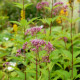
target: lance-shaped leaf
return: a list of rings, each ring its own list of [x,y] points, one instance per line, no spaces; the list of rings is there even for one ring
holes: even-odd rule
[[[19,3],[14,3],[16,7],[21,8],[19,9],[23,9],[23,5]]]
[[[24,19],[20,21],[21,25],[22,26],[26,26],[27,24],[27,20]]]
[[[24,10],[25,9],[30,6],[34,4],[32,3],[28,3],[30,4],[25,4],[24,6]]]
[[[29,25],[30,23],[34,23],[32,22],[38,19],[38,17],[36,17],[32,19],[26,24]]]
[[[10,22],[18,25],[21,26],[21,23],[17,21],[10,21]]]
[[[23,9],[23,4],[19,3],[14,3],[16,7],[21,8],[19,9]],[[33,4],[34,3],[29,3],[24,5],[24,9],[25,9]]]

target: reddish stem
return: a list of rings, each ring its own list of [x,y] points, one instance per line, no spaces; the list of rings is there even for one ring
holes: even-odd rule
[[[25,73],[25,80],[26,80],[26,71]]]
[[[36,80],[38,80],[38,74],[37,71],[38,73],[37,68],[37,56],[36,58]]]
[[[38,80],[38,63],[37,58],[39,55],[38,56],[39,52],[38,54],[38,48],[35,49],[37,49],[36,56],[36,80]]]
[[[72,77],[71,75],[72,80],[73,80],[73,43],[72,36],[73,38],[72,33],[72,28],[73,26],[71,21],[71,46],[72,60]],[[71,20],[73,19],[73,6],[71,6],[72,10],[71,8]]]

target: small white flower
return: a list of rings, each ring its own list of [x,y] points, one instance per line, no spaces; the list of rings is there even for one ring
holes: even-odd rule
[[[10,67],[6,68],[9,70],[7,71],[11,71],[15,69],[11,67]]]
[[[43,25],[39,26],[42,28],[43,28]]]
[[[9,40],[9,38],[5,37],[2,38],[7,41]]]
[[[15,69],[13,67],[17,66],[16,65],[16,63],[14,62],[9,62],[10,66],[6,69],[8,69],[8,71],[11,71]],[[12,66],[12,67],[11,68],[11,66]]]

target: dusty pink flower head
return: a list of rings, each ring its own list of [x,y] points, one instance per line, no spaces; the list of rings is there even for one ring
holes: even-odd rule
[[[23,45],[22,49],[24,49],[25,51],[27,44],[27,43],[26,41]]]
[[[21,49],[18,49],[17,52],[18,53],[20,54],[21,53]]]
[[[46,44],[47,43],[43,40],[37,39],[35,39],[31,41],[31,44],[35,47],[39,47]]]
[[[21,52],[21,49],[18,49],[17,52],[16,56],[20,56]]]
[[[63,2],[57,2],[53,4],[54,5],[52,6],[63,5]]]
[[[49,4],[48,2],[39,2],[36,7],[39,11],[40,10],[47,6],[48,8]]]
[[[42,62],[48,62],[49,63],[50,62],[49,57],[50,56],[46,56],[42,57]]]
[[[53,14],[55,17],[58,13],[59,15],[59,12],[62,11],[60,10],[64,8],[65,9],[64,12],[67,11],[68,6],[66,5],[64,6],[63,4],[65,3],[61,2],[57,2],[53,4],[53,7],[57,6],[57,7],[53,9]]]
[[[3,67],[8,66],[11,64],[9,62],[5,62],[4,64],[3,62]]]
[[[56,49],[52,47],[54,46],[49,42],[47,42],[49,43],[45,45],[45,50],[49,53],[54,50]]]
[[[29,29],[27,29],[27,31],[25,33],[26,36],[29,32],[32,36],[35,35],[39,32],[41,32],[39,31],[43,28],[39,27],[33,27]]]
[[[63,37],[65,44],[68,40],[67,37]]]

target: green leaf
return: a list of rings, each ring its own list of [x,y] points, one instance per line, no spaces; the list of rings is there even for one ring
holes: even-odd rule
[[[80,78],[80,74],[79,73],[76,77],[76,78]]]
[[[26,24],[29,25],[30,23],[34,23],[32,22],[38,19],[38,17],[36,17],[32,19]]]
[[[3,57],[9,54],[10,53],[2,53],[4,54],[0,54],[0,57]]]
[[[10,21],[10,22],[18,25],[21,26],[21,23],[17,21]]]
[[[46,9],[50,11],[51,11],[51,8],[49,7],[45,7],[45,9]]]
[[[22,27],[26,26],[27,24],[27,20],[24,19],[20,21]]]
[[[28,3],[30,4],[25,4],[24,6],[24,10],[25,9],[30,6],[34,4],[32,3]]]
[[[21,8],[19,9],[23,9],[23,4],[18,3],[14,3],[16,7]]]
[[[24,73],[20,71],[16,71],[20,78],[24,80],[25,76]]]

